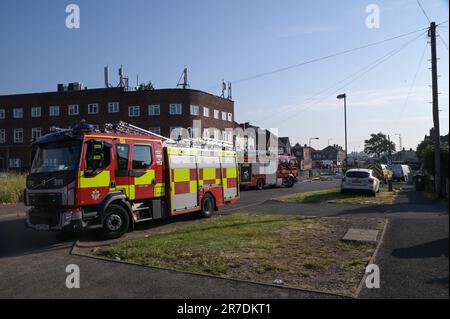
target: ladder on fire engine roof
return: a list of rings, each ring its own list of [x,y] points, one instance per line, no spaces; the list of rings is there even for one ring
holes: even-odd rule
[[[105,128],[107,132],[112,132],[122,134],[144,135],[149,136],[154,136],[160,138],[168,145],[179,147],[196,148],[204,149],[205,148],[210,149],[233,150],[233,144],[229,142],[215,139],[205,138],[199,138],[181,139],[176,141],[172,139],[162,136],[152,132],[130,124],[122,121],[118,123],[114,124],[106,124]]]

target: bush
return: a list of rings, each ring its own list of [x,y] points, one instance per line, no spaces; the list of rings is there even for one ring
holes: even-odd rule
[[[425,173],[432,176],[435,175],[435,165],[434,146],[429,145],[424,151],[422,157],[423,169]],[[449,166],[449,147],[448,143],[441,143],[441,169],[443,177],[448,177],[449,175],[448,164]]]
[[[17,203],[23,201],[23,191],[25,187],[26,179],[26,175],[19,174],[15,173],[10,173],[5,177],[0,177],[0,203]]]

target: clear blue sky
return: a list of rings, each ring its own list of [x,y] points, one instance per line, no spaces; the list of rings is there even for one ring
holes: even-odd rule
[[[151,80],[157,88],[175,87],[183,67],[189,66],[191,87],[220,93],[219,85],[222,79],[233,81],[427,27],[428,22],[415,0],[364,1],[360,0],[333,1],[267,0],[228,0],[162,1],[134,0],[57,1],[51,0],[27,1],[9,0],[0,3],[0,94],[48,91],[55,90],[57,83],[80,81],[91,87],[103,87],[103,66],[109,64],[116,83],[116,70],[122,63],[134,86],[137,73],[142,81]],[[429,47],[425,49],[427,39],[425,34],[394,56],[348,85],[343,83],[317,96],[316,94],[372,63],[419,34],[413,35],[349,54],[234,85],[233,97],[236,102],[236,121],[248,121],[267,128],[278,128],[281,135],[290,136],[292,142],[308,143],[310,137],[320,137],[313,143],[317,148],[326,146],[330,137],[333,143],[344,143],[342,103],[335,99],[337,88],[349,95],[349,151],[360,150],[370,133],[382,131],[397,141],[395,133],[402,133],[404,147],[415,147],[432,126],[429,57]],[[440,63],[441,120],[443,133],[447,133],[449,112],[448,49],[438,40]],[[420,0],[429,17],[437,22],[448,20],[448,0]],[[72,2],[78,4],[81,10],[81,28],[69,30],[65,26],[65,7]],[[372,2],[381,8],[379,29],[367,29],[365,22],[367,14],[365,9]],[[439,31],[444,41],[449,44],[448,22]]]

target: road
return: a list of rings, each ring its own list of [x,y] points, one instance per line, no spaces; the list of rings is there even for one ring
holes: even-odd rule
[[[40,233],[26,229],[23,225],[23,215],[25,208],[21,205],[0,205],[0,298],[180,298],[184,299],[199,298],[334,298],[329,295],[214,278],[108,262],[71,255],[72,241],[64,241],[58,233]],[[324,216],[389,217],[389,225],[375,262],[381,268],[381,289],[375,290],[362,289],[360,298],[449,298],[449,226],[448,203],[431,201],[422,194],[407,188],[402,192],[394,205],[382,206],[360,206],[309,204],[283,204],[270,199],[286,194],[335,187],[340,183],[338,179],[330,181],[303,182],[290,189],[268,189],[261,191],[242,191],[240,203],[223,209],[221,213],[248,212]],[[65,269],[68,264],[78,264],[81,272],[81,289],[67,289],[65,285],[66,274]]]
[[[26,208],[21,205],[5,205],[0,208],[0,298],[326,298],[333,297],[323,294],[240,282],[181,273],[165,270],[152,269],[102,261],[89,258],[70,255],[73,241],[64,241],[58,233],[42,233],[29,230],[23,226],[23,214]],[[260,204],[271,198],[295,192],[327,188],[338,185],[339,180],[328,182],[301,183],[290,189],[277,188],[260,191],[245,191],[241,193],[242,200],[236,205],[223,210],[229,212],[237,208],[242,209],[256,203]],[[65,269],[68,264],[75,264],[80,267],[81,277],[81,289],[67,289],[65,285],[66,276]]]

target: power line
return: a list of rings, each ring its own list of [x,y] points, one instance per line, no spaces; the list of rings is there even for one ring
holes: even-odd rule
[[[417,2],[417,3],[422,11],[424,15],[428,21],[430,24],[431,22],[431,21],[425,10],[422,5],[420,1],[421,0],[416,0]]]
[[[437,33],[440,40],[447,50],[448,52],[449,50],[449,48],[447,44],[444,39],[443,40],[439,33]]]
[[[267,76],[282,72],[310,64],[325,60],[357,51],[367,48],[379,45],[384,43],[408,36],[428,29],[428,27],[417,30],[399,35],[379,41],[371,43],[361,46],[350,49],[345,50],[328,55],[313,59],[309,60],[299,63],[280,68],[270,71],[264,72],[251,76],[232,81],[233,85],[234,84],[245,82]],[[210,89],[216,89],[219,86],[215,86]]]
[[[395,52],[399,49],[398,48],[391,51],[379,58],[375,60],[347,76],[328,87],[314,94],[306,99],[302,102],[303,104],[314,99],[319,96],[342,83],[344,83],[348,80],[349,80],[363,72],[371,68],[371,67],[384,59],[394,52]],[[262,117],[256,119],[255,121],[262,121],[272,117],[275,116],[281,112],[277,111],[274,111],[276,112],[273,112],[269,115]],[[293,107],[291,107],[283,111],[290,111],[288,110]]]
[[[426,33],[422,33],[417,37],[407,42],[400,47],[394,50],[389,52],[384,58],[380,60],[365,71],[361,74],[356,77],[329,95],[324,97],[293,115],[288,118],[290,119],[295,118],[301,113],[307,110],[329,98],[339,92],[340,92],[348,86],[367,74],[378,66],[385,62],[400,52],[416,40],[423,36]],[[286,117],[283,121],[287,121]],[[281,122],[281,121],[275,123],[277,124]]]
[[[420,58],[418,66],[413,78],[413,80],[410,87],[406,98],[400,114],[399,120],[401,120],[403,118],[404,112],[409,101],[410,96],[417,79],[417,77],[423,63],[424,58],[426,51],[428,47],[428,43],[426,43],[424,49]]]

